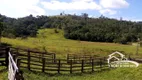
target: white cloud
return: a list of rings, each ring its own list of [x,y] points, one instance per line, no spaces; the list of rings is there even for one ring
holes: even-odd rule
[[[106,14],[113,15],[117,13],[117,11],[109,9],[103,9],[99,11],[101,14],[105,15]]]
[[[125,8],[129,6],[129,3],[125,0],[100,0],[100,5],[105,8],[115,8],[113,9]]]
[[[77,10],[96,10],[100,12],[101,14],[105,14],[112,15],[117,14],[117,11],[116,10],[112,10],[112,9],[116,9],[128,7],[129,5],[129,3],[124,0],[100,0],[100,4],[97,4],[95,0],[71,0],[71,2],[62,2],[58,0],[53,0],[49,1],[44,1],[40,3],[47,9],[52,10],[68,10],[72,11]]]
[[[142,21],[142,19],[135,18],[133,17],[124,17],[123,20],[132,21],[136,21],[137,22]]]
[[[103,9],[99,10],[100,13],[104,15],[108,14],[109,15],[113,15],[117,14],[119,9],[121,8],[125,8],[129,6],[129,3],[125,0],[100,0],[100,5],[102,8]]]
[[[46,1],[40,3],[47,9],[52,10],[89,10],[87,9],[92,10],[99,10],[102,8],[98,5],[97,5],[95,1],[91,0],[73,0],[70,2],[62,2],[55,0],[51,0],[50,2]]]
[[[72,0],[72,1],[76,2],[74,1],[78,1],[81,2],[79,1],[88,2],[92,2],[94,0]]]
[[[34,16],[37,15],[44,15],[45,13],[44,9],[43,9],[38,6],[39,0],[0,0],[0,13],[4,15],[6,15],[12,17],[21,17],[26,16],[30,14],[33,14]]]
[[[7,16],[12,17],[17,17],[15,18],[20,17],[26,16],[30,14],[31,14],[35,16],[36,15],[45,15],[45,14],[47,11],[47,10],[55,12],[58,10],[69,12],[71,13],[74,12],[78,11],[83,13],[83,10],[91,10],[100,12],[101,14],[105,14],[112,15],[117,14],[117,13],[120,8],[125,8],[129,6],[129,3],[124,0],[98,0],[100,1],[98,5],[96,1],[97,0],[71,0],[67,2],[66,1],[56,0],[0,0],[0,13]],[[40,6],[38,5],[42,5],[44,8],[44,9]],[[80,14],[79,12],[78,14]],[[45,11],[46,9],[46,12]]]

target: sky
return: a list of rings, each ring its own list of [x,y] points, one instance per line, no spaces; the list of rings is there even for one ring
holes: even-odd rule
[[[41,15],[48,15],[46,16],[58,15],[62,12],[64,12],[66,14],[74,14],[81,15],[82,13],[86,13],[90,16],[88,17],[98,17],[102,15],[106,16],[106,17],[119,19],[121,18],[124,20],[138,21],[142,21],[142,14],[141,16],[142,10],[142,0],[0,0],[0,14],[15,18],[23,17],[27,16],[31,14],[34,16]]]

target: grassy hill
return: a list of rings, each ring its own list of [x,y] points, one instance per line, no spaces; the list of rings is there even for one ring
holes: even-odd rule
[[[58,30],[58,33],[55,32],[55,29],[42,29],[38,31],[38,33],[37,38],[36,36],[35,38],[29,37],[25,39],[20,38],[12,39],[3,37],[2,40],[2,42],[10,44],[14,46],[19,47],[31,48],[43,50],[44,46],[45,47],[47,51],[51,52],[55,52],[59,57],[65,57],[67,53],[84,54],[94,54],[106,56],[112,52],[115,51],[121,51],[127,54],[136,54],[136,46],[129,45],[125,45],[114,43],[108,43],[92,42],[82,41],[76,40],[72,40],[66,39],[64,38],[64,34],[62,30]],[[142,48],[139,48],[139,54],[142,54]],[[65,55],[62,55],[63,54]]]
[[[112,43],[108,43],[92,42],[83,41],[75,40],[77,41],[73,40],[65,39],[63,35],[64,34],[63,31],[59,30],[58,31],[56,34],[54,29],[42,29],[38,31],[38,34],[36,38],[29,37],[26,39],[19,38],[13,39],[5,38],[4,36],[1,41],[12,45],[17,47],[30,48],[36,49],[43,50],[43,47],[45,47],[47,51],[56,53],[58,58],[65,58],[67,53],[84,54],[96,54],[102,56],[106,56],[112,52],[115,51],[122,51],[127,54],[135,54],[136,52],[136,46],[129,45],[125,45]],[[85,74],[78,74],[64,75],[60,75],[50,76],[46,74],[42,73],[36,73],[25,70],[24,69],[24,74],[25,80],[141,80],[142,78],[142,65],[141,65],[137,68],[119,68],[113,69],[106,71],[97,73]],[[0,80],[7,80],[7,73],[5,72],[0,71],[0,75]],[[139,54],[142,54],[142,48],[139,48]],[[0,67],[0,70],[4,69],[1,67]]]
[[[42,50],[43,48],[44,47],[45,47],[47,51],[51,52],[55,52],[56,54],[60,56],[60,54],[74,53],[81,54],[87,53],[88,54],[95,54],[100,55],[102,54],[106,56],[108,54],[109,54],[114,51],[122,51],[128,54],[135,54],[136,52],[136,46],[128,45],[124,45],[112,43],[107,43],[93,42],[81,41],[77,40],[73,40],[65,39],[63,35],[64,34],[62,30],[58,30],[58,34],[57,32],[56,34],[54,29],[42,29],[38,31],[38,34],[36,38],[33,38],[29,37],[25,39],[17,38],[16,39],[2,38],[2,42],[4,42],[12,45],[18,47],[22,47],[38,49]],[[139,54],[142,54],[142,50],[140,47],[139,52]]]

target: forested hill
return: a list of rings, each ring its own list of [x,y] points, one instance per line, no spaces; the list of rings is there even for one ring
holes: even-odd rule
[[[137,41],[138,37],[142,39],[142,23],[140,22],[135,22],[120,20],[112,19],[102,16],[98,18],[90,18],[89,19],[88,14],[84,13],[81,16],[77,15],[61,14],[57,16],[47,16],[41,15],[43,16],[38,16],[34,17],[31,15],[21,18],[16,19],[14,18],[7,17],[3,15],[0,15],[0,19],[1,25],[0,32],[2,36],[11,38],[20,37],[25,37],[30,36],[35,37],[37,33],[38,29],[45,28],[53,28],[60,29],[64,30],[64,34],[65,38],[79,40],[91,41],[106,42],[116,42],[125,43],[135,41]],[[2,23],[4,27],[2,29]]]

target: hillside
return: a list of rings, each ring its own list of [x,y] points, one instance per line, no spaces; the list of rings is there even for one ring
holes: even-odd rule
[[[97,18],[91,18],[90,16],[89,18],[87,13],[82,13],[82,15],[72,15],[68,14],[57,16],[49,16],[43,15],[35,17],[32,15],[20,18],[11,18],[0,14],[0,32],[1,36],[12,38],[21,37],[36,37],[37,31],[40,29],[53,28],[62,29],[64,32],[64,36],[66,39],[79,40],[84,41],[103,42],[110,42],[126,44],[129,42],[136,42],[139,40],[137,39],[142,39],[142,23],[140,22],[136,22],[121,20],[114,19],[103,16],[103,15]]]
[[[65,39],[63,35],[65,33],[61,30],[58,30],[58,33],[55,33],[55,29],[42,29],[40,30],[39,30],[36,38],[29,37],[24,39],[20,38],[18,38],[12,39],[3,37],[2,40],[2,42],[10,44],[17,47],[30,48],[43,50],[44,46],[47,51],[56,53],[57,55],[61,57],[65,57],[67,53],[83,54],[87,53],[88,54],[96,54],[102,56],[106,56],[112,52],[115,51],[121,51],[127,54],[136,54],[136,46],[129,45],[125,45],[114,43],[107,43],[103,42],[105,43],[97,42],[91,42],[76,40]],[[142,54],[142,50],[140,46],[139,53],[140,54]],[[63,54],[65,55],[62,55]]]
[[[112,43],[91,42],[75,40],[65,39],[63,35],[65,33],[61,30],[56,30],[58,31],[56,34],[55,29],[42,29],[40,30],[39,30],[36,38],[34,38],[30,37],[22,39],[23,38],[18,38],[12,39],[3,37],[2,39],[2,43],[3,42],[13,45],[11,46],[26,48],[31,48],[36,49],[43,50],[43,46],[49,52],[53,52],[57,54],[57,58],[66,58],[66,54],[70,53],[79,54],[93,54],[107,57],[108,55],[109,54],[114,51],[120,51],[124,53],[128,56],[130,53],[131,55],[136,53],[136,46],[129,45],[125,45]],[[42,73],[37,73],[31,72],[27,70],[24,70],[24,74],[25,80],[140,80],[142,79],[141,75],[142,71],[142,67],[141,65],[137,68],[121,68],[111,69],[107,71],[99,72],[95,72],[90,74],[86,73],[82,74],[61,75],[59,74],[52,76]],[[0,79],[5,80],[6,80],[7,76],[7,72],[1,70],[4,68],[0,67]],[[142,48],[139,48],[139,53],[141,56],[142,52]]]

